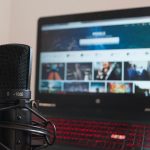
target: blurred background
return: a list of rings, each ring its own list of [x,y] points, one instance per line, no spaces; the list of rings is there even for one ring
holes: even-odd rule
[[[0,0],[0,23],[1,21],[0,28],[0,44],[13,43],[21,43],[26,44],[31,46],[33,50],[32,76],[31,85],[31,90],[34,91],[34,87],[35,67],[36,47],[37,33],[37,23],[39,18],[43,16],[53,16],[57,15],[70,14],[84,12],[91,12],[107,10],[112,10],[126,8],[134,8],[139,7],[150,6],[150,1],[146,0],[123,0],[125,1],[119,0],[91,0],[93,1],[87,0],[35,0]],[[34,93],[32,96],[34,97]]]

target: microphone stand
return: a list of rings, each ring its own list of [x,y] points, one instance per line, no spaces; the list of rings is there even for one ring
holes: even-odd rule
[[[53,145],[55,141],[56,137],[56,128],[54,124],[50,121],[49,121],[40,114],[34,110],[29,107],[29,102],[30,104],[33,100],[27,102],[25,99],[19,99],[21,100],[17,100],[17,104],[15,104],[15,105],[2,108],[0,108],[0,111],[4,111],[19,108],[25,108],[27,109],[33,114],[37,117],[42,120],[42,122],[32,121],[32,125],[28,124],[18,123],[13,123],[5,121],[0,122],[0,128],[5,128],[10,129],[19,130],[32,133],[34,135],[39,136],[43,136],[45,140],[45,141],[44,145],[41,145],[33,149],[34,145],[31,145],[31,148],[34,150],[39,150],[43,148],[45,148],[50,145]],[[50,132],[48,131],[48,127],[49,125],[53,127],[53,138],[54,139],[50,140]],[[0,141],[0,145],[6,150],[11,150],[11,149],[2,143]]]

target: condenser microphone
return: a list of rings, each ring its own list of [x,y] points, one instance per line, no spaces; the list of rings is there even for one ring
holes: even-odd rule
[[[31,64],[31,50],[29,46],[20,44],[10,44],[6,45],[1,45],[0,48],[0,150],[29,150],[40,149],[53,144],[55,140],[55,136],[56,130],[54,124],[46,119],[36,111],[32,109],[32,104],[30,86]],[[37,119],[32,120],[33,116]],[[53,132],[50,132],[50,128],[51,130]]]

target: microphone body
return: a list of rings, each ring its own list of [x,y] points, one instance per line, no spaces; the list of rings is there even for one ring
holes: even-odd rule
[[[56,136],[56,129],[54,124],[46,119],[40,114],[36,111],[32,109],[31,93],[30,88],[31,61],[31,52],[30,47],[26,45],[16,44],[10,44],[8,45],[1,45],[0,48],[0,150],[39,150],[53,144],[55,140]],[[33,121],[33,115],[35,119]],[[50,137],[51,133],[53,135]],[[36,100],[35,103],[36,105]]]
[[[1,142],[12,150],[31,150],[31,133],[30,133],[23,131],[10,128],[6,128],[1,129],[0,135],[1,137]],[[31,124],[31,113],[25,108],[17,108],[15,109],[14,109],[2,112],[2,118],[1,116],[3,122],[7,122],[16,123]],[[0,148],[0,149],[7,150],[4,148]]]
[[[30,47],[26,45],[14,44],[10,44],[12,45],[4,45],[0,46],[0,109],[3,108],[7,108],[16,105],[21,101],[29,102],[31,96],[31,92],[29,91],[30,85],[30,72],[31,74],[30,66],[30,62],[31,54]],[[1,126],[0,127],[0,143],[1,141],[0,148],[2,150],[6,150],[5,146],[11,150],[31,150],[31,133],[20,130],[18,130],[8,127],[6,128]],[[0,122],[5,126],[6,123],[11,123],[11,127],[12,125],[17,123],[24,124],[31,124],[32,119],[31,118],[31,112],[26,108],[20,107],[16,108],[8,109],[1,111],[0,112]],[[27,90],[29,95],[26,97],[22,94],[24,94],[23,90]]]

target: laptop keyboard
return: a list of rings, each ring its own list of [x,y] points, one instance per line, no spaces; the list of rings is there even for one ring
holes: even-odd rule
[[[61,145],[65,145],[83,148],[91,149],[108,150],[150,150],[150,125],[147,124],[137,123],[115,122],[99,121],[87,120],[71,119],[53,118],[49,118],[49,120],[53,121],[55,124],[57,129],[56,144]]]

